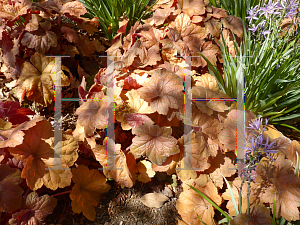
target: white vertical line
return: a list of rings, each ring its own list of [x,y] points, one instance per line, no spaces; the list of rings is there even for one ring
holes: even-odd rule
[[[61,122],[62,124],[61,118],[62,120],[61,107],[61,58],[64,57],[71,57],[69,56],[45,56],[48,57],[55,57],[55,88],[54,92],[55,98],[55,105],[54,126],[54,167],[52,168],[46,168],[46,170],[70,170],[70,168],[63,168],[62,165],[62,127]]]

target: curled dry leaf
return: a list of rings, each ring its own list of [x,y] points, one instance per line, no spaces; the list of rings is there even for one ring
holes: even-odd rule
[[[150,208],[158,208],[162,207],[165,202],[169,200],[169,198],[164,195],[160,193],[150,193],[146,194],[139,199],[143,204]]]
[[[32,192],[27,195],[25,202],[22,207],[21,211],[13,214],[11,219],[9,220],[9,224],[12,225],[22,225],[24,224],[37,225],[41,224],[46,217],[53,212],[53,211],[57,204],[57,199],[53,198],[48,195],[47,194],[42,196],[38,197],[38,194],[36,192]]]
[[[54,91],[55,69],[55,59],[51,57],[47,57],[37,52],[30,58],[31,63],[25,61],[22,67],[21,74],[18,80],[17,85],[18,85],[17,90],[17,95],[21,100],[22,93],[25,92],[28,99],[45,106],[49,106],[54,98]],[[69,86],[70,82],[69,78],[65,75],[63,71],[61,71],[61,82],[62,86]],[[62,65],[62,69],[70,72],[68,68]]]
[[[233,31],[233,33],[237,35],[240,38],[242,38],[244,34],[243,23],[241,19],[235,16],[228,16],[221,19],[221,20],[224,27]]]
[[[139,162],[138,161],[137,167],[139,174],[137,178],[140,181],[144,183],[151,181],[151,178],[155,176],[156,172],[152,170],[152,163],[148,161],[144,160],[143,160]]]
[[[183,90],[182,79],[174,73],[169,72],[165,72],[162,76],[155,74],[151,77],[148,83],[141,88],[138,89],[137,92],[141,97],[143,99],[147,102],[149,102],[151,107],[153,111],[164,115],[168,115],[167,114],[170,108],[178,109],[179,105],[181,105],[183,101]]]
[[[95,208],[98,204],[100,200],[100,196],[105,193],[109,191],[110,185],[106,184],[106,178],[95,169],[89,170],[89,168],[83,165],[80,165],[76,168],[72,168],[73,179],[74,185],[70,194],[70,198],[73,200],[71,204],[73,212],[78,213],[82,212],[84,216],[90,220],[94,221],[96,216]]]
[[[157,165],[162,165],[162,163],[166,161],[167,157],[171,155],[174,155],[180,152],[179,148],[177,145],[177,140],[171,135],[172,129],[168,127],[160,127],[157,125],[152,125],[145,123],[147,124],[141,125],[133,130],[133,134],[138,135],[133,138],[132,143],[130,147],[130,151],[134,154],[135,157],[138,157],[142,155],[146,156],[151,162]]]
[[[23,190],[19,186],[19,185],[22,181],[23,180],[20,175],[20,171],[17,169],[10,168],[10,167],[11,166],[3,164],[5,165],[0,165],[0,212],[8,212],[10,213],[20,208],[21,206]]]
[[[208,225],[215,225],[214,216],[214,207],[197,193],[196,191],[191,189],[185,190],[181,193],[179,198],[176,204],[176,208],[184,221],[191,224],[199,225],[203,223],[198,219],[197,214],[201,219],[203,221]],[[217,189],[212,182],[208,182],[205,187],[200,187],[196,186],[195,188],[207,196],[219,206],[221,205],[222,199],[219,195]]]
[[[105,99],[104,93],[102,91],[97,93],[96,93],[94,97],[94,100],[85,102],[76,110],[76,114],[78,115],[78,122],[77,122],[80,126],[84,127],[84,131],[85,137],[87,137],[92,136],[95,129],[105,129],[107,125],[106,117],[107,105]]]
[[[219,21],[215,19],[211,19],[209,20],[204,22],[206,31],[207,33],[212,35],[214,37],[219,37],[220,35],[220,31],[222,27],[221,21],[220,23]]]

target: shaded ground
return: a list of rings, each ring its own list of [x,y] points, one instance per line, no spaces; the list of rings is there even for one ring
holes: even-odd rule
[[[58,201],[57,207],[54,209],[53,214],[47,217],[43,224],[48,224],[79,225],[81,224],[112,225],[173,225],[177,224],[177,219],[180,217],[176,209],[176,201],[180,193],[180,188],[176,188],[175,193],[171,191],[162,190],[163,194],[170,196],[168,201],[160,208],[150,208],[142,204],[138,199],[145,194],[155,192],[150,187],[150,185],[143,184],[139,182],[131,188],[126,188],[122,189],[114,185],[114,181],[109,181],[109,183],[112,187],[109,192],[103,195],[99,205],[96,209],[96,221],[91,221],[85,218],[82,213],[80,214],[72,213],[71,202],[69,195],[62,195],[57,197]]]

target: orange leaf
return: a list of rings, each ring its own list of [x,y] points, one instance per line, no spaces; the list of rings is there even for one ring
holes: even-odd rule
[[[106,184],[106,178],[95,169],[89,170],[85,165],[80,165],[76,168],[72,168],[73,179],[74,185],[70,194],[70,198],[73,200],[71,204],[73,212],[78,213],[82,212],[84,216],[90,220],[94,221],[96,216],[95,208],[98,204],[100,200],[100,196],[105,193],[109,191],[110,185]]]
[[[203,223],[198,219],[197,215],[208,225],[215,225],[214,218],[214,207],[198,194],[198,193],[191,189],[183,191],[180,195],[179,199],[177,200],[176,207],[178,211],[181,216],[187,223],[195,225],[200,225]],[[200,187],[196,186],[197,191],[198,190],[207,196],[212,200],[219,206],[221,205],[222,199],[219,195],[217,189],[212,182],[208,182],[205,187]]]
[[[133,129],[133,134],[138,135],[132,139],[132,145],[130,146],[130,150],[136,158],[141,155],[144,155],[149,158],[151,162],[157,165],[161,165],[166,160],[168,156],[176,154],[180,152],[179,148],[177,145],[177,140],[171,135],[172,129],[168,127],[163,127],[161,128],[157,125],[145,124]]]
[[[105,124],[107,123],[106,118],[106,113],[107,109],[106,104],[105,97],[103,92],[99,92],[95,94],[94,99],[93,101],[89,101],[85,102],[76,110],[76,114],[78,115],[78,122],[77,122],[79,125],[84,127],[85,138],[86,137],[92,136],[95,129],[105,129],[107,125]]]
[[[1,1],[0,4],[0,18],[7,19],[5,20],[15,21],[19,16],[26,15],[28,10],[31,8],[32,4],[33,3],[29,0],[25,0],[21,1],[11,2],[5,1]]]
[[[21,131],[25,134],[22,144],[12,148],[8,149],[12,155],[16,158],[21,160],[25,162],[25,166],[22,172],[22,178],[25,178],[28,186],[33,190],[37,190],[38,188],[42,187],[43,183],[43,176],[47,171],[45,170],[46,166],[42,159],[49,159],[50,157],[54,158],[54,152],[50,145],[44,140],[50,137],[51,133],[53,135],[52,126],[47,120],[42,120],[33,127],[27,130]],[[11,134],[10,138],[13,139],[18,137],[18,132]]]
[[[185,13],[190,17],[194,16],[195,15],[200,15],[205,14],[206,10],[205,6],[208,5],[202,0],[178,0],[177,6],[178,8],[179,9],[175,11],[179,11],[181,10]]]
[[[170,72],[165,72],[163,76],[156,74],[153,75],[147,84],[137,90],[137,91],[141,98],[150,103],[152,110],[164,115],[168,115],[167,114],[170,108],[178,109],[179,105],[183,103],[183,94],[182,89],[183,91],[182,79],[175,74]]]
[[[258,165],[256,169],[257,176],[255,180],[256,182],[256,187],[257,195],[262,203],[269,203],[272,209],[274,200],[276,193],[276,213],[276,218],[282,217],[288,221],[295,220],[299,220],[299,212],[298,208],[300,205],[300,178],[295,176],[294,169],[291,165],[290,161],[285,159],[284,155],[279,155],[274,164],[270,159],[263,158]]]
[[[17,95],[20,99],[20,97],[25,88],[26,90],[28,99],[36,102],[42,105],[47,106],[51,103],[54,97],[54,92],[55,70],[55,59],[38,53],[37,51],[31,58],[31,63],[26,62],[22,65],[21,74],[18,80],[17,85],[18,85],[17,90]],[[65,75],[63,71],[61,71],[62,86],[69,86],[70,82],[69,78]],[[62,69],[70,72],[68,68],[62,65]]]

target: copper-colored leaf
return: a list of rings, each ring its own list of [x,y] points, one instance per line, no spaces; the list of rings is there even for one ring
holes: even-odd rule
[[[53,212],[53,211],[57,204],[57,200],[56,199],[51,197],[47,194],[40,197],[37,196],[39,195],[35,192],[31,192],[29,195],[28,193],[25,203],[22,207],[21,211],[13,214],[11,219],[9,220],[9,224],[12,225],[22,225],[24,224],[37,225],[41,224],[46,217]]]
[[[198,193],[191,189],[181,192],[179,199],[177,200],[176,207],[178,211],[181,216],[186,222],[192,224],[199,225],[203,223],[198,219],[197,214],[206,224],[211,225],[215,225],[214,216],[214,207],[198,194]],[[208,182],[205,187],[200,187],[196,186],[195,188],[213,200],[217,205],[221,204],[222,200],[218,193],[217,189],[212,182]]]
[[[105,97],[103,92],[97,92],[94,97],[95,101],[90,101],[84,102],[76,111],[77,116],[78,114],[78,123],[82,126],[84,127],[85,136],[87,137],[92,136],[94,131],[96,128],[101,129],[105,129],[107,121],[106,120],[106,104]]]
[[[224,27],[229,29],[233,31],[233,33],[237,35],[240,38],[242,38],[244,33],[243,25],[242,21],[239,17],[233,16],[228,16],[221,19]]]
[[[71,204],[73,212],[78,213],[82,212],[84,216],[90,220],[94,221],[96,217],[95,207],[97,206],[100,200],[100,196],[105,193],[110,189],[110,185],[106,184],[106,178],[95,169],[89,170],[85,165],[79,165],[77,168],[73,168],[72,170],[74,185],[70,194],[70,198],[73,200]]]
[[[132,143],[130,147],[130,151],[137,157],[141,155],[144,155],[149,158],[151,162],[157,165],[160,165],[166,160],[168,156],[176,154],[180,152],[179,148],[177,145],[177,140],[171,136],[172,129],[168,127],[160,127],[157,125],[145,124],[133,129],[133,134],[138,135],[133,138]]]
[[[33,127],[28,130],[21,131],[25,134],[22,144],[12,148],[8,149],[15,158],[20,159],[25,162],[25,166],[22,172],[22,178],[25,178],[28,186],[33,190],[37,190],[39,188],[43,185],[43,177],[46,172],[45,168],[46,168],[45,164],[42,159],[49,159],[50,157],[54,158],[54,152],[50,145],[44,141],[44,137],[49,138],[52,133],[53,135],[52,126],[47,120],[42,120]],[[13,139],[17,137],[18,133],[14,133],[9,137]]]
[[[146,21],[151,25],[155,25],[154,24],[158,26],[158,25],[162,25],[167,17],[173,12],[174,12],[174,7],[169,7],[171,8],[165,8],[163,9],[159,8],[155,10],[153,16]]]
[[[0,212],[12,212],[16,210],[21,207],[22,198],[23,190],[19,187],[19,183],[21,183],[22,179],[20,175],[20,171],[17,169],[10,168],[9,165],[0,165]]]
[[[211,7],[212,11],[211,13],[208,13],[208,17],[209,16],[219,19],[225,17],[227,17],[228,16],[226,10],[225,10],[221,8],[216,8],[212,6],[207,6],[207,8]]]
[[[64,35],[64,36],[69,42],[78,43],[79,39],[77,32],[74,30],[65,26],[63,26],[62,25],[61,30]]]
[[[161,31],[152,27],[150,27],[150,29],[148,31],[142,30],[140,34],[142,35],[141,40],[146,48],[148,49],[155,45],[159,44],[160,40],[160,39],[162,35]]]
[[[260,205],[255,205],[255,206],[251,208],[250,213],[249,215],[245,213],[244,214],[240,214],[236,217],[231,220],[230,223],[230,224],[235,225],[263,225],[272,224],[272,218],[270,214],[270,210],[264,206]]]
[[[229,177],[235,174],[236,173],[235,166],[231,161],[230,158],[226,157],[225,156],[225,160],[224,164],[221,165],[219,169],[218,167],[214,172],[210,174],[210,177],[213,181],[216,186],[222,189],[224,181],[223,180],[223,176],[228,177]]]
[[[129,164],[130,165],[135,167],[136,163],[136,161],[126,157],[124,153],[121,149],[121,145],[119,144],[115,144],[114,155],[114,162],[112,161],[108,161],[108,159],[112,159],[112,157],[106,153],[106,138],[103,142],[103,146],[97,146],[94,148],[92,150],[96,158],[104,168],[106,168],[104,171],[104,175],[108,178],[113,179],[120,184],[126,187],[130,188],[134,185],[133,179],[135,174],[132,174],[129,168]],[[113,169],[111,170],[107,168],[114,164],[114,168],[118,168],[117,169]]]
[[[137,91],[141,98],[150,103],[152,110],[164,115],[168,113],[169,108],[173,108],[178,109],[179,105],[183,102],[183,94],[182,89],[183,91],[182,79],[173,73],[167,72],[162,76],[154,74],[146,85],[139,89]]]
[[[161,58],[159,50],[159,44],[155,44],[147,50],[144,46],[142,46],[139,52],[139,61],[133,64],[134,66],[138,67],[143,68],[147,66],[152,66],[157,64],[157,62],[161,60]]]
[[[56,34],[52,31],[50,31],[51,25],[52,24],[48,21],[43,21],[39,22],[39,28],[37,31],[27,32],[24,34],[22,39],[21,40],[22,45],[26,46],[29,48],[33,48],[38,52],[42,54],[49,50],[50,47],[56,47],[57,45],[57,38]]]
[[[219,92],[219,88],[215,77],[208,73],[206,73],[199,76],[194,75],[193,77],[196,82],[196,86],[201,86],[207,89],[214,90],[212,91]]]
[[[25,61],[22,67],[21,74],[18,80],[17,85],[18,85],[17,92],[17,96],[20,98],[23,91],[27,93],[26,95],[29,100],[35,101],[40,104],[47,106],[51,103],[54,97],[54,92],[55,70],[55,59],[51,57],[47,57],[36,52],[31,58],[31,63]],[[61,71],[61,77],[62,81],[61,82],[62,86],[68,86],[70,83],[69,78],[65,75],[63,71]],[[70,72],[68,68],[62,65],[62,69]]]
[[[85,14],[87,11],[86,9],[81,2],[77,1],[67,1],[65,4],[63,0],[49,0],[47,1],[42,3],[42,4],[46,9],[53,10],[59,13],[67,13],[73,16],[75,16],[80,17],[80,16]]]
[[[190,17],[194,16],[195,15],[201,15],[205,13],[206,11],[205,7],[207,4],[202,0],[179,0],[177,4],[178,9],[177,11],[181,10],[185,13]]]
[[[185,38],[184,39],[184,40],[188,46],[193,56],[200,56],[199,52],[200,53],[202,54],[214,65],[216,65],[217,59],[216,55],[217,55],[220,50],[218,46],[214,44],[210,41],[205,42],[203,38],[200,38],[196,36],[189,36]],[[199,67],[199,66],[203,67],[207,66],[207,62],[202,57],[198,57],[193,59],[193,66]]]
[[[240,192],[241,184],[241,180],[239,177],[234,180],[232,185],[231,187],[237,207],[239,207],[239,194],[241,191],[242,201],[242,206],[241,204],[242,213],[245,213],[247,210],[247,197],[248,181],[246,181],[243,185],[242,189]],[[232,216],[236,216],[233,204],[228,188],[227,187],[226,192],[223,193],[222,196],[225,200],[228,200],[226,207],[228,210],[230,215]],[[251,207],[256,204],[257,204],[255,196],[252,193],[255,191],[251,188],[250,187],[249,199],[250,203],[249,201],[250,208]],[[251,186],[253,185],[251,184],[250,184]]]
[[[15,21],[19,16],[26,15],[28,11],[31,7],[32,6],[32,2],[29,0],[21,0],[16,2],[2,1],[0,3],[0,18],[2,18],[8,20]]]
[[[207,115],[212,115],[213,111],[222,112],[228,110],[228,106],[226,106],[225,101],[218,101],[211,100],[207,101],[196,101],[195,103],[199,110],[201,110],[203,112],[209,114]],[[200,99],[198,100],[205,99],[211,99],[216,98],[218,99],[223,98],[227,98],[227,96],[225,94],[216,92],[212,90],[204,88],[205,87],[199,86],[197,86],[192,88],[192,95],[193,99]]]
[[[40,116],[32,120],[19,125],[17,127],[2,131],[0,129],[0,135],[6,138],[8,138],[4,141],[0,141],[0,148],[10,147],[14,147],[23,143],[23,139],[24,135],[25,135],[23,131],[26,130],[30,129],[30,128],[35,126],[38,122],[45,120],[45,118]],[[50,136],[46,135],[48,136],[42,137],[45,138],[49,138]]]
[[[195,35],[201,38],[203,38],[206,36],[204,28],[196,25],[191,22],[190,18],[187,14],[183,13],[179,15],[178,15],[175,20],[174,22],[170,23],[170,28],[171,28],[175,29],[173,31],[173,33],[171,30],[169,35],[168,33],[169,38],[174,38],[174,34],[176,37],[176,35],[174,32],[175,31],[179,32],[177,33],[178,37],[183,39],[188,37],[195,36]]]
[[[258,165],[256,169],[257,176],[255,180],[256,182],[256,189],[261,202],[269,203],[272,209],[274,200],[276,193],[276,218],[282,217],[288,221],[295,220],[299,220],[299,212],[298,208],[300,205],[300,177],[295,177],[294,170],[289,160],[284,159],[284,156],[281,155],[277,158],[275,163],[269,159],[263,158]]]
[[[235,150],[236,148],[236,139],[237,121],[236,123],[237,117],[237,111],[234,109],[229,112],[226,119],[225,118],[224,128],[219,134],[218,136],[219,142],[220,143],[222,148],[231,150]],[[245,114],[245,126],[248,126],[250,121],[255,118],[255,116],[252,112],[248,111],[246,111]]]
[[[185,154],[185,158],[182,160],[184,160],[186,164],[186,168],[192,169],[196,171],[203,171],[209,168],[210,166],[208,159],[210,155],[206,140],[205,139],[201,131],[200,131],[196,133],[190,133],[187,135],[183,135],[178,141],[181,148],[184,148]]]

